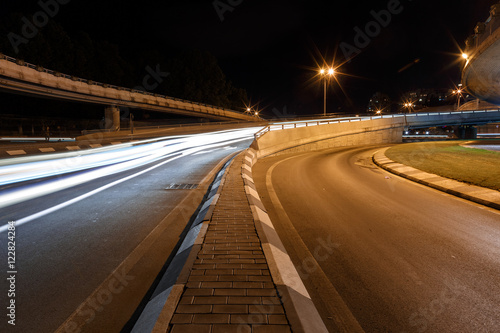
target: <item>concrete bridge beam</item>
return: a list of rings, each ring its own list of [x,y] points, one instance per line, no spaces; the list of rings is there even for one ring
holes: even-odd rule
[[[466,126],[459,126],[457,131],[456,132],[458,139],[464,140],[467,139],[477,139],[477,135],[478,131],[477,127],[468,125]]]

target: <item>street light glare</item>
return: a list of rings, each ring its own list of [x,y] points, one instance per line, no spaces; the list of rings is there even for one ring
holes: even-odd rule
[[[467,60],[468,59],[468,55],[466,53],[462,53],[462,58],[466,59]]]
[[[334,75],[335,71],[333,68],[330,68],[328,72],[329,75]]]
[[[323,74],[321,75],[325,74],[325,69],[321,69],[320,72],[320,74]]]

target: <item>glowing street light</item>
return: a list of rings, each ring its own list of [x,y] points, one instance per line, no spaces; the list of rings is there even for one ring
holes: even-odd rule
[[[410,111],[408,112],[411,112],[411,109],[415,106],[411,103],[405,103],[404,106],[406,108]]]
[[[462,99],[462,94],[464,91],[464,90],[459,88],[459,89],[453,91],[453,94],[456,95],[457,95],[457,109],[458,111],[460,107],[461,97]]]
[[[469,56],[465,53],[462,53],[462,58],[466,60],[468,60]]]
[[[329,79],[335,75],[335,69],[330,67],[331,68],[326,69],[324,68],[320,69],[319,74],[323,77],[324,81],[324,115],[326,118],[326,112],[327,106],[326,108],[327,96],[327,82],[329,82]]]

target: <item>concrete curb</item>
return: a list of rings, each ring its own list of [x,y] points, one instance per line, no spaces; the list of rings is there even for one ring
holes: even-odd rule
[[[226,171],[237,154],[232,154],[224,164],[215,177],[209,189],[207,198],[204,202],[174,257],[166,270],[148,302],[131,331],[132,333],[155,332],[167,332],[170,321],[176,308],[188,279],[191,268],[201,247],[215,206],[220,195],[220,191],[224,182]]]
[[[246,151],[242,167],[242,177],[244,181],[246,194],[253,214],[258,235],[261,240],[263,250],[274,282],[282,299],[286,314],[291,326],[293,332],[304,332],[309,333],[328,332],[301,279],[277,233],[261,201],[255,186],[252,175],[252,168],[257,160],[257,154],[255,150],[251,148]]]
[[[482,187],[471,185],[439,176],[434,174],[427,173],[422,171],[393,161],[385,156],[385,152],[391,147],[388,147],[376,152],[373,156],[374,163],[380,167],[392,173],[402,177],[447,193],[488,207],[500,210],[500,192]]]

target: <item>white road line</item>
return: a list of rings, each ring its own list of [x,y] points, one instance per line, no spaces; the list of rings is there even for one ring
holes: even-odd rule
[[[181,157],[191,155],[203,150],[209,149],[247,140],[249,138],[242,138],[226,142],[204,146],[205,147],[190,148],[186,149],[181,155],[171,158],[168,160],[160,163],[145,170],[139,172],[106,185],[60,204],[23,218],[16,221],[16,226],[29,222],[71,205],[116,185],[134,178],[155,169]],[[6,231],[8,227],[8,223],[0,227],[0,233]],[[169,156],[165,156],[164,158],[169,158]]]
[[[147,169],[137,173],[113,182],[77,197],[42,211],[23,218],[16,221],[16,226],[18,226],[34,220],[49,214],[66,207],[85,199],[121,183],[129,180],[148,172],[184,156],[182,155],[172,158]],[[0,228],[0,233],[6,231],[8,227],[8,223]]]
[[[269,196],[277,214],[288,232],[289,236],[292,236],[298,251],[302,253],[304,258],[307,258],[315,265],[314,274],[321,282],[330,286],[328,296],[330,299],[328,300],[336,305],[332,306],[329,302],[323,302],[329,307],[328,311],[336,318],[335,322],[345,325],[343,328],[348,328],[348,332],[364,332],[361,326],[344,301],[324,272],[314,256],[310,251],[295,228],[279,199],[272,183],[272,174],[275,168],[280,164],[291,159],[300,157],[309,153],[307,153],[287,158],[277,162],[270,167],[266,174],[266,185]],[[303,283],[301,279],[299,283]]]

